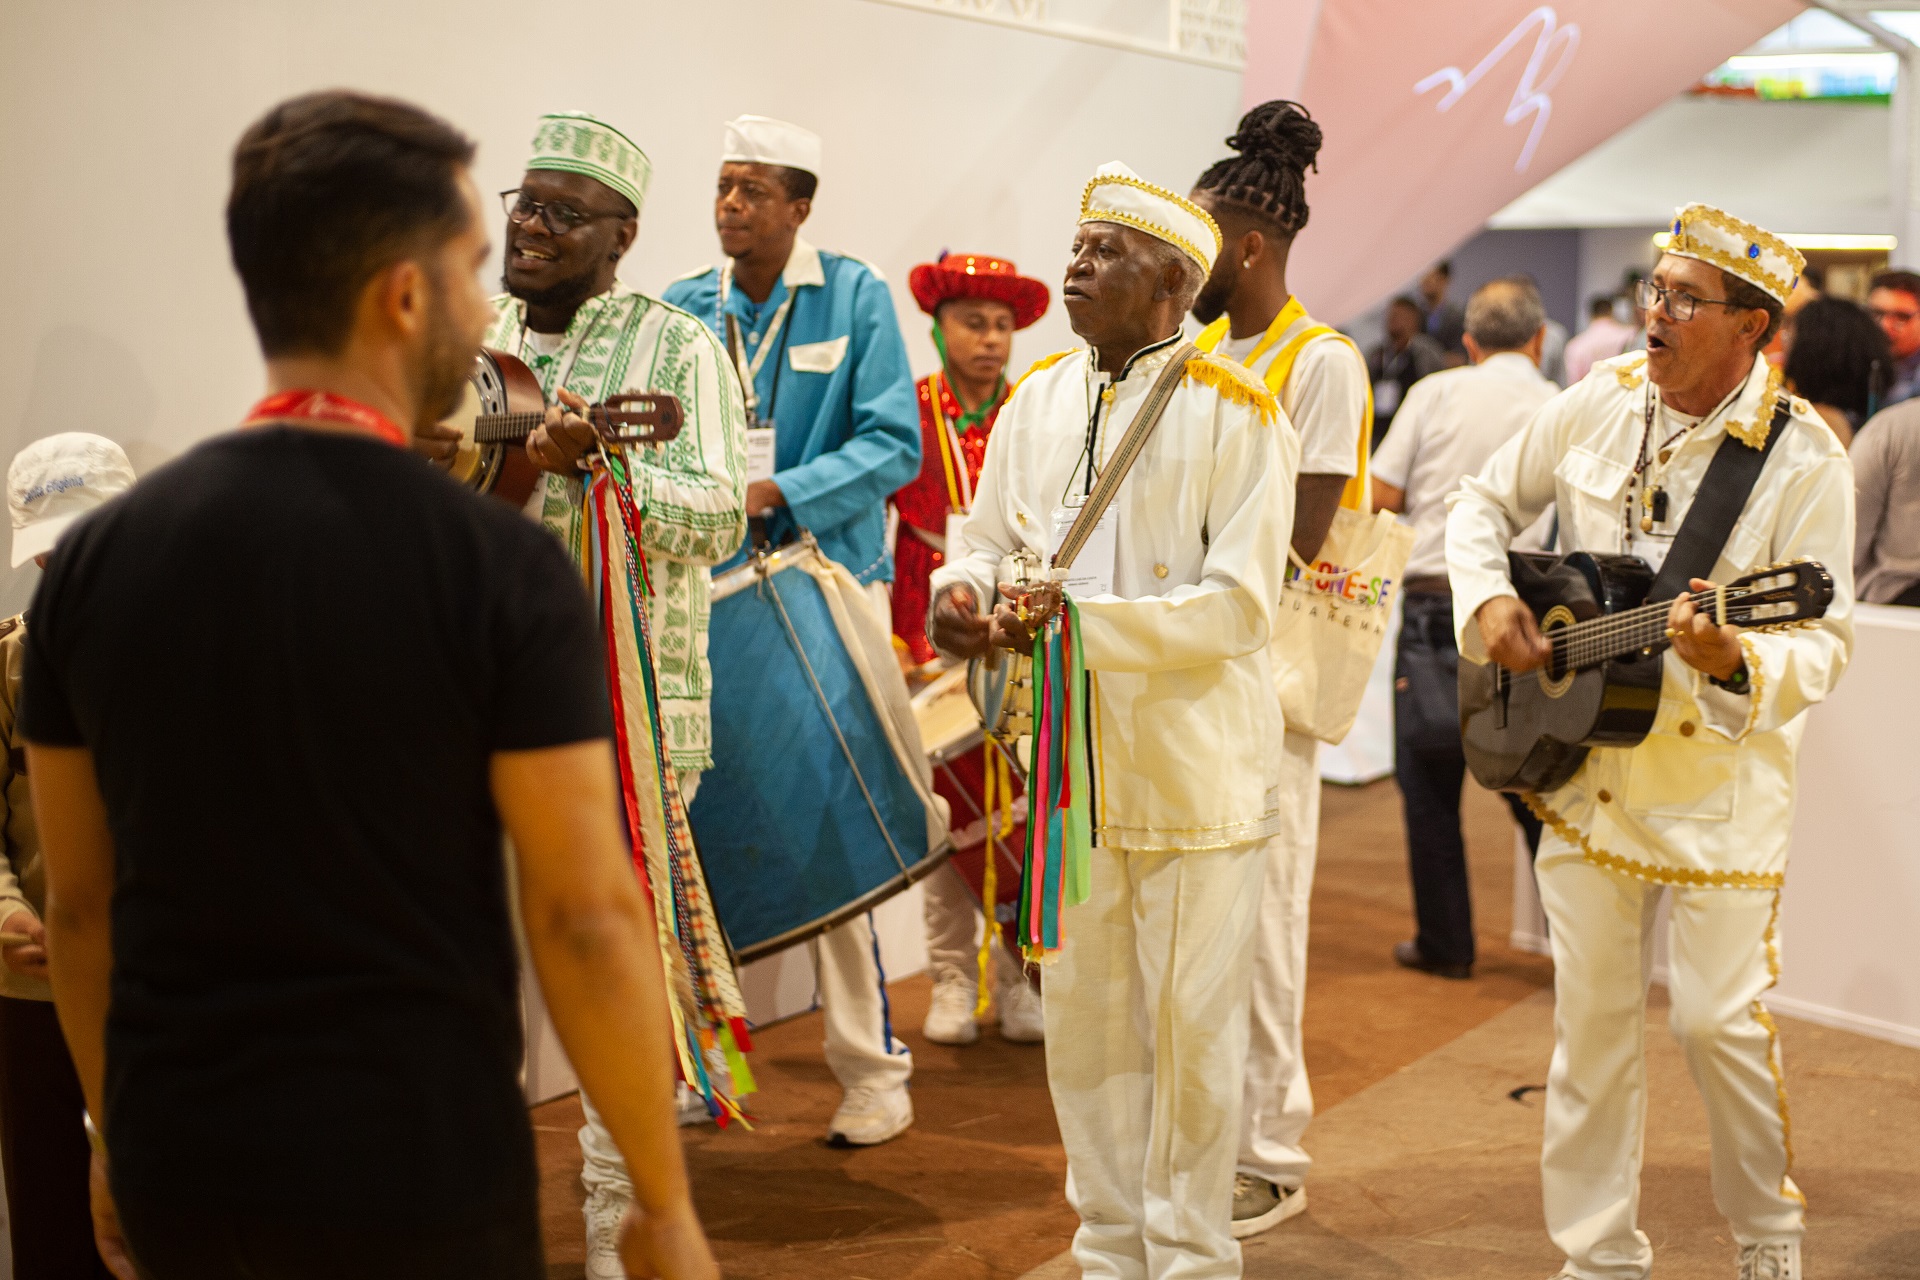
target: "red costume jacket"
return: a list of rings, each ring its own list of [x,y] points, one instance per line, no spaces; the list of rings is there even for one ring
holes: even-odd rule
[[[932,661],[936,655],[924,632],[930,604],[930,575],[946,558],[934,545],[944,539],[947,514],[969,507],[999,406],[961,436],[954,429],[963,412],[944,376],[936,373],[920,380],[917,387],[922,436],[921,474],[892,497],[900,518],[894,551],[895,575],[892,592],[893,629],[918,665]]]

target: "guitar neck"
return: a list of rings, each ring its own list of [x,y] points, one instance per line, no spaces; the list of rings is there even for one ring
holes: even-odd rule
[[[1548,633],[1554,649],[1556,667],[1570,671],[1587,669],[1638,651],[1658,652],[1671,644],[1666,634],[1671,601],[1659,601],[1616,613],[1598,616]],[[1701,594],[1695,598],[1701,611],[1713,615],[1721,599],[1730,605],[1752,594],[1751,588],[1735,586]]]
[[[474,422],[474,439],[477,444],[485,445],[522,443],[544,420],[544,412],[527,411],[477,415]]]

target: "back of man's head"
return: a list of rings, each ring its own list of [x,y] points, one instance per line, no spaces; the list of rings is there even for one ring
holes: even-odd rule
[[[1613,318],[1616,300],[1615,296],[1610,294],[1598,294],[1591,297],[1589,303],[1589,317],[1595,319],[1604,317]]]
[[[470,214],[460,185],[475,145],[447,123],[408,103],[343,91],[326,91],[290,99],[273,108],[247,130],[235,148],[227,221],[231,253],[263,351],[269,358],[299,354],[337,355],[348,340],[360,291],[381,269],[464,231]]]
[[[1538,287],[1523,277],[1508,277],[1488,282],[1475,291],[1468,303],[1465,314],[1465,331],[1485,353],[1520,350],[1540,331],[1546,320]]]

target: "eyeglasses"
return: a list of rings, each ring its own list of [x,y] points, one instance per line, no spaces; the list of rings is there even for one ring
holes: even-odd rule
[[[1904,326],[1920,320],[1920,312],[1882,308],[1872,308],[1871,313],[1877,322],[1890,322]]]
[[[1681,290],[1661,287],[1643,278],[1636,283],[1635,296],[1636,304],[1643,310],[1651,312],[1664,303],[1668,315],[1677,322],[1688,322],[1694,317],[1697,307],[1703,305],[1720,305],[1735,310],[1746,309],[1742,304],[1728,300],[1699,298]]]
[[[546,229],[555,236],[561,236],[589,222],[602,218],[623,217],[622,213],[581,211],[563,203],[535,201],[524,195],[520,188],[500,192],[503,206],[510,222],[517,225],[539,216]]]

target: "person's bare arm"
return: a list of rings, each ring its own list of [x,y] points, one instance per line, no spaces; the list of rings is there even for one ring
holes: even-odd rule
[[[1372,507],[1375,512],[1383,510],[1399,513],[1405,513],[1405,490],[1380,480],[1377,475],[1371,479]]]
[[[609,743],[602,740],[534,750],[495,753],[490,767],[493,798],[516,848],[521,903],[528,944],[561,1043],[627,1163],[635,1193],[636,1218],[622,1236],[622,1258],[631,1275],[677,1280],[717,1280],[719,1273],[694,1210],[673,1111],[675,1057],[655,920],[633,870],[616,821],[615,767]]]
[[[104,1036],[113,960],[109,913],[115,878],[113,842],[90,751],[83,748],[39,746],[27,745],[31,791],[41,838],[47,879],[45,923],[48,953],[58,959],[49,968],[56,1009],[82,1089],[87,1109],[98,1125],[103,1123]],[[103,1260],[119,1280],[136,1280],[107,1187],[105,1157],[95,1154],[92,1177],[92,1205],[96,1242]]]
[[[1302,561],[1311,564],[1326,539],[1350,477],[1339,474],[1300,474],[1296,481],[1295,509],[1291,535],[1292,546]]]

